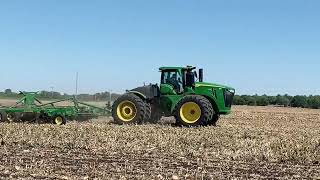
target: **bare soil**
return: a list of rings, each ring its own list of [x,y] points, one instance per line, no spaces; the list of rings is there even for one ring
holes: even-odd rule
[[[104,118],[83,123],[72,122],[64,126],[29,124],[0,124],[0,179],[117,179],[320,179],[320,110],[273,107],[256,107],[236,106],[231,115],[222,118],[216,127],[182,128],[170,126],[175,121],[171,118],[165,118],[158,125],[120,126],[112,124],[112,119]]]

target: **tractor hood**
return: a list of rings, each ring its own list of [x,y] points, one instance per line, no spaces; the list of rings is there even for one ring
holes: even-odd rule
[[[234,88],[223,85],[218,84],[214,83],[199,82],[196,82],[195,85],[195,87],[209,87],[218,88],[222,88],[234,91],[235,90]]]

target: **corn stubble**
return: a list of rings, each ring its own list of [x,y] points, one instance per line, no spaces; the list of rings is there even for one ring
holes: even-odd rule
[[[0,124],[0,179],[16,178],[29,179],[133,179],[218,179],[222,178],[249,179],[279,178],[284,179],[320,178],[320,110],[315,110],[267,107],[252,107],[238,106],[234,108],[233,114],[221,119],[216,127],[186,128],[170,127],[171,119],[164,119],[159,125],[123,126],[113,125],[109,119],[101,119],[86,123],[70,123],[64,126],[25,124]]]

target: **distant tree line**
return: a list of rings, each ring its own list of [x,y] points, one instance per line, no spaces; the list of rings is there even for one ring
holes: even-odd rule
[[[77,98],[78,99],[84,101],[109,101],[111,97],[111,102],[112,101],[113,101],[121,95],[119,94],[113,93],[112,92],[110,97],[110,92],[100,92],[102,93],[88,94],[80,94],[76,96]],[[65,94],[67,93],[62,94],[58,92],[52,91],[40,91],[37,96],[38,98],[43,99],[64,99],[73,97],[73,95]],[[19,98],[23,96],[18,93],[14,92],[10,89],[6,89],[4,92],[0,92],[0,96],[2,97],[13,98]]]
[[[265,95],[235,95],[233,103],[235,105],[263,106],[271,105],[289,107],[287,106],[294,107],[320,109],[320,95],[314,96],[313,95],[307,96],[303,96],[299,95],[295,96],[291,96],[286,94],[286,95],[269,96]],[[102,93],[88,94],[81,94],[77,95],[77,99],[84,101],[110,101],[110,92],[100,92]],[[73,97],[73,95],[65,94],[67,93],[62,94],[58,92],[50,91],[40,91],[37,98],[44,99],[63,99]],[[4,92],[0,92],[0,96],[2,97],[15,98],[19,98],[23,96],[18,93],[14,92],[10,89],[6,89]],[[111,102],[118,98],[121,94],[111,93]]]
[[[309,108],[316,109],[320,109],[320,97],[319,95],[315,96],[312,95],[308,96],[296,95],[298,96],[291,96],[286,94],[286,95],[269,96],[265,95],[260,96],[258,95],[248,96],[250,95],[236,95],[234,98],[233,104],[235,105],[239,105],[260,106],[266,106],[271,105],[289,107],[287,106],[294,107]]]

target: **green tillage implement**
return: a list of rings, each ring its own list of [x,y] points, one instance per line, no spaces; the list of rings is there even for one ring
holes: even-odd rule
[[[91,118],[95,118],[99,116],[105,116],[111,113],[107,108],[102,108],[78,101],[75,97],[70,98],[51,102],[47,103],[42,103],[36,96],[37,92],[20,92],[25,96],[17,102],[15,106],[9,107],[0,107],[0,122],[40,122],[51,123],[55,124],[60,125],[66,124],[67,120],[86,120]],[[74,105],[68,106],[55,106],[55,104],[63,102],[69,102]]]

